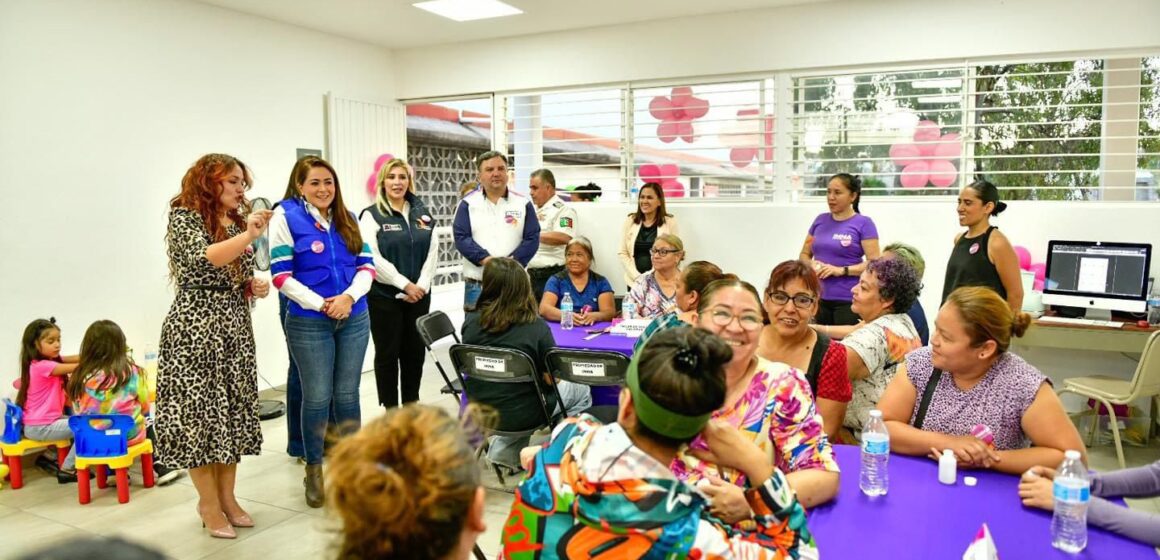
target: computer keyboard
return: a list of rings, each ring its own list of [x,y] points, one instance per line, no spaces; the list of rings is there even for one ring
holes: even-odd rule
[[[1113,328],[1123,328],[1124,322],[1114,321],[1093,320],[1077,318],[1070,318],[1051,316],[1038,317],[1037,321],[1050,324],[1069,325],[1095,326]]]

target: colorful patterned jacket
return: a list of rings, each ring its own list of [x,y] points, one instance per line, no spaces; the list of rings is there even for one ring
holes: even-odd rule
[[[817,550],[806,526],[806,515],[780,470],[746,496],[755,514],[755,530],[738,530],[709,515],[706,500],[691,487],[677,480],[667,466],[636,447],[618,424],[603,425],[589,416],[568,420],[556,428],[553,438],[537,455],[526,479],[519,484],[512,509],[503,529],[501,559],[518,560],[605,557],[609,558],[786,559],[817,559]]]

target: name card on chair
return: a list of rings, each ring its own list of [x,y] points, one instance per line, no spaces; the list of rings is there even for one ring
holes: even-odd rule
[[[605,376],[605,364],[598,362],[571,362],[571,368],[572,374],[576,376],[586,376],[601,377]]]
[[[495,358],[479,356],[474,356],[474,362],[476,370],[501,373],[505,371],[505,361],[501,358]]]

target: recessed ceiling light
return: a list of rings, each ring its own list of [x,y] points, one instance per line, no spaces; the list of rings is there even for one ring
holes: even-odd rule
[[[461,22],[522,14],[522,10],[497,0],[432,0],[412,4],[413,6],[446,18]]]

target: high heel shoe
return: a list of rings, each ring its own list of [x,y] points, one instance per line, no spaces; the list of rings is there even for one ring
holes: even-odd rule
[[[202,528],[207,530],[210,536],[214,538],[227,539],[237,539],[237,534],[232,524],[227,521],[224,527],[216,528],[208,527],[203,516],[202,519]],[[201,516],[200,510],[198,514],[200,518]]]
[[[243,514],[235,517],[228,514],[225,515],[231,526],[237,528],[251,528],[255,526],[254,522],[249,514]]]

